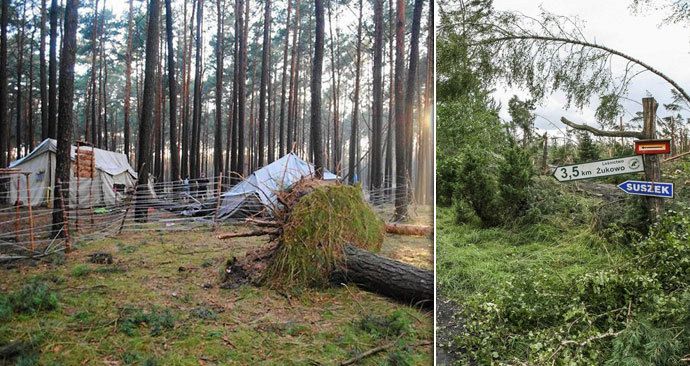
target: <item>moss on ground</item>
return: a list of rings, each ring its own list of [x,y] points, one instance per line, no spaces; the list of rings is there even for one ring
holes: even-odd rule
[[[208,230],[157,232],[153,227],[147,231],[81,244],[77,251],[66,256],[64,264],[42,263],[34,267],[26,266],[0,271],[0,293],[11,294],[33,278],[43,282],[58,295],[58,307],[34,313],[12,313],[8,320],[0,321],[0,346],[14,339],[36,344],[35,352],[24,355],[25,361],[45,365],[245,365],[249,364],[280,365],[329,364],[349,358],[355,354],[391,342],[388,338],[362,330],[358,322],[366,317],[389,317],[400,311],[415,331],[405,336],[403,345],[366,359],[363,365],[378,365],[399,357],[412,365],[430,365],[433,359],[431,346],[409,349],[406,345],[433,339],[432,314],[405,306],[353,287],[318,290],[305,290],[302,296],[289,298],[274,290],[246,285],[234,290],[219,289],[219,269],[229,256],[242,256],[248,251],[264,244],[264,238],[242,238],[220,241]],[[94,252],[113,252],[115,262],[111,265],[85,264],[89,254]],[[433,263],[427,238],[408,245],[418,254],[414,261],[424,254],[426,267]],[[407,255],[399,250],[396,238],[386,238],[381,251],[406,261]]]
[[[342,248],[346,243],[370,251],[379,252],[384,238],[385,226],[367,203],[365,203],[360,188],[346,185],[327,185],[318,187],[298,201],[289,213],[289,217],[280,239],[280,244],[273,259],[266,270],[263,280],[271,287],[282,289],[298,290],[309,287],[325,287],[328,283],[329,275],[342,259]]]

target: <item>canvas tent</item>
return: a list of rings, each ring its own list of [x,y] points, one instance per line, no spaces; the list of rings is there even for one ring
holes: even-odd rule
[[[304,177],[313,176],[315,173],[314,166],[301,159],[293,153],[288,154],[256,171],[247,178],[222,195],[222,201],[217,217],[225,218],[249,214],[257,211],[257,208],[270,207],[277,205],[276,192],[287,189]],[[326,170],[324,174],[324,180],[334,180],[339,179],[336,175]]]
[[[85,207],[115,204],[123,198],[124,192],[115,190],[117,186],[126,189],[135,188],[137,178],[137,174],[130,165],[125,154],[94,148],[93,151],[95,170],[93,179],[80,177],[78,186],[74,173],[76,153],[76,146],[72,146],[71,152],[70,187],[70,204]],[[15,168],[30,173],[31,205],[34,206],[49,202],[52,198],[52,188],[55,182],[55,171],[57,142],[53,139],[46,139],[26,156],[11,163],[9,168]],[[26,188],[26,181],[23,175],[13,175],[10,184],[10,202],[15,203],[18,195],[23,205],[27,205]],[[17,190],[17,179],[19,179],[19,190]],[[80,148],[91,150],[90,146]]]

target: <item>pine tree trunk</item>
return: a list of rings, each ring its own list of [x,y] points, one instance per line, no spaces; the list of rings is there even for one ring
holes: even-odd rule
[[[24,3],[22,13],[21,23],[19,25],[17,45],[17,83],[15,99],[16,105],[16,125],[15,138],[16,140],[15,145],[17,153],[16,159],[22,158],[22,134],[23,130],[22,121],[23,118],[22,113],[22,88],[21,84],[22,80],[23,68],[24,40],[24,36],[26,9],[26,3]]]
[[[330,42],[331,59],[332,81],[332,91],[333,123],[332,156],[332,168],[334,172],[338,172],[341,161],[340,124],[339,97],[339,86],[340,66],[339,59],[340,55],[338,55],[336,59],[335,48],[335,43],[339,38],[334,39],[333,34],[332,10],[331,7],[333,2],[329,0],[328,7]],[[336,76],[336,69],[338,75]]]
[[[258,133],[258,144],[257,148],[258,156],[258,166],[261,167],[264,165],[264,154],[265,132],[268,122],[266,118],[267,110],[267,91],[270,74],[270,70],[269,66],[270,62],[270,33],[271,13],[270,9],[271,4],[271,0],[265,0],[264,25],[262,59],[262,70],[260,86]]]
[[[57,44],[58,18],[59,9],[57,0],[52,0],[50,10],[50,35],[49,58],[48,72],[49,76],[48,83],[48,114],[49,136],[51,138],[57,138],[58,97],[57,92],[57,69],[58,67],[56,42]]]
[[[240,52],[239,46],[241,42],[240,31],[241,33],[241,4],[240,0],[235,0],[235,20],[233,56],[234,60],[233,77],[232,104],[232,122],[230,127],[231,129],[232,140],[230,144],[231,159],[230,170],[232,172],[230,182],[233,184],[240,181],[237,176],[239,151],[238,150],[239,143],[238,132],[238,109],[239,111],[238,104],[239,72]]]
[[[166,28],[167,38],[168,60],[168,78],[169,100],[170,146],[170,178],[172,182],[180,180],[178,143],[177,136],[177,88],[175,76],[175,52],[173,46],[173,25],[171,4],[171,0],[165,0],[166,10]],[[185,2],[185,11],[186,9],[186,0]]]
[[[411,265],[390,259],[350,245],[344,246],[345,261],[344,270],[334,273],[331,278],[336,283],[354,283],[362,288],[406,303],[428,307],[433,306],[434,292],[434,278],[433,271],[424,270]]]
[[[413,121],[414,107],[420,103],[416,103],[415,93],[417,89],[417,77],[419,54],[419,44],[420,32],[422,9],[424,0],[415,0],[413,12],[412,27],[410,41],[409,65],[407,75],[406,94],[404,114],[404,143],[406,147],[405,151],[406,190],[404,197],[404,205],[408,205],[410,201],[413,186],[412,175],[413,129],[414,119]]]
[[[403,220],[407,215],[407,172],[406,151],[405,126],[404,103],[399,102],[405,100],[404,89],[405,59],[404,61],[405,33],[405,0],[397,0],[396,19],[396,49],[395,72],[395,124],[396,128],[395,141],[396,153],[395,159],[396,173],[395,204],[395,221]]]
[[[394,68],[394,49],[393,45],[394,37],[394,30],[393,1],[391,0],[389,2],[388,14],[389,24],[389,82],[389,96],[387,125],[385,162],[384,175],[384,183],[385,195],[389,201],[393,194],[392,190],[394,177],[393,176],[393,157],[394,109],[395,83]]]
[[[33,82],[34,80],[33,71],[35,36],[35,27],[32,30],[30,41],[29,64],[28,76],[27,95],[27,108],[25,108],[27,116],[27,133],[26,144],[28,144],[27,153],[34,149],[34,129],[33,116],[34,112],[33,99]]]
[[[151,148],[151,135],[154,116],[154,108],[156,101],[156,95],[157,77],[156,72],[158,60],[159,26],[159,0],[150,0],[148,7],[148,16],[145,58],[145,70],[141,119],[139,125],[137,157],[137,170],[139,177],[137,189],[135,212],[135,218],[141,222],[147,219],[148,209],[146,202],[149,198],[148,189],[147,185],[151,168],[152,153]]]
[[[285,144],[286,146],[285,135],[285,123],[286,105],[287,67],[289,42],[290,28],[291,6],[292,2],[291,0],[287,0],[287,17],[286,24],[285,41],[283,53],[282,79],[281,84],[281,97],[280,108],[279,131],[279,157],[282,157],[286,151]]]
[[[190,155],[190,171],[192,178],[198,178],[201,170],[200,139],[201,108],[202,106],[201,100],[202,66],[202,38],[203,16],[203,0],[197,0],[197,8],[195,50],[195,75],[194,86],[192,126],[192,152]]]
[[[221,0],[216,0],[217,20],[216,58],[216,72],[215,105],[216,110],[215,115],[214,146],[214,175],[220,175],[223,170],[223,155],[222,132],[222,116],[223,78],[223,23],[221,7]]]
[[[240,31],[237,36],[240,41],[238,49],[239,54],[238,71],[238,127],[237,131],[238,139],[237,162],[236,173],[243,175],[245,174],[245,131],[246,118],[245,114],[246,110],[246,85],[247,63],[247,40],[248,32],[247,25],[248,16],[247,11],[250,0],[239,0],[239,10],[238,15],[240,26]],[[246,9],[243,8],[244,1],[246,1]],[[243,20],[245,16],[247,19]]]
[[[182,96],[182,104],[183,102],[182,113],[181,156],[181,177],[189,177],[189,151],[189,113],[189,82],[191,67],[191,49],[193,34],[193,23],[195,8],[193,0],[192,5],[192,14],[190,19],[189,34],[187,38],[186,18],[186,9],[187,1],[185,0],[185,7],[184,13],[185,21],[183,33],[183,41],[184,53],[182,69],[182,83],[183,87]]]
[[[299,70],[297,65],[299,48],[298,36],[300,33],[300,0],[296,0],[295,7],[295,25],[293,35],[291,54],[291,64],[290,73],[291,77],[289,86],[290,88],[288,100],[288,114],[286,124],[286,152],[293,152],[294,130],[296,116],[297,94],[298,87],[297,86]]]
[[[383,26],[383,0],[374,0],[374,23],[375,29],[374,33],[373,60],[373,68],[372,97],[373,101],[372,108],[372,123],[371,164],[371,173],[370,177],[371,181],[372,192],[375,196],[374,202],[378,204],[380,196],[380,190],[382,186],[382,153],[381,149],[382,145],[383,92],[382,77]]]
[[[133,31],[133,0],[129,0],[128,25],[126,58],[125,63],[125,79],[124,102],[124,119],[123,123],[124,143],[124,153],[128,159],[131,159],[130,152],[130,108],[131,93],[132,55]]]
[[[98,122],[96,108],[96,99],[99,94],[96,88],[96,55],[97,49],[96,44],[96,40],[98,32],[98,0],[95,0],[94,11],[94,16],[92,21],[91,50],[91,88],[92,92],[91,97],[91,137],[86,139],[94,144],[97,144],[97,130]]]
[[[357,36],[355,71],[355,76],[354,103],[351,126],[349,153],[349,164],[348,175],[350,183],[354,183],[358,180],[357,173],[357,169],[358,165],[357,156],[359,141],[359,136],[358,132],[359,128],[359,109],[360,87],[361,52],[362,40],[362,0],[359,0],[359,18]]]
[[[48,110],[47,82],[45,52],[46,42],[45,44],[46,22],[47,15],[46,12],[46,0],[41,0],[40,36],[39,57],[39,77],[40,89],[41,111],[41,141],[42,141],[49,137]]]
[[[61,187],[69,187],[70,175],[70,160],[72,131],[74,88],[74,68],[76,59],[78,15],[77,11],[79,0],[67,0],[65,10],[63,45],[61,49],[59,105],[58,119],[59,129],[56,125],[58,135],[56,156],[53,221],[53,231],[56,235],[59,231],[64,235],[64,231],[60,231],[62,227],[63,217],[60,202],[61,196],[67,199],[70,191],[61,192]],[[56,6],[53,10],[55,17],[57,11]]]
[[[325,21],[323,0],[315,0],[315,33],[314,56],[312,73],[311,88],[311,142],[314,153],[314,159],[315,173],[317,178],[323,178],[324,170],[324,158],[322,134],[321,113],[321,99],[324,40]]]

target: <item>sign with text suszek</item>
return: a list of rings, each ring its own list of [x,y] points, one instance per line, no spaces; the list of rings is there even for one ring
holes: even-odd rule
[[[563,166],[556,167],[553,175],[559,182],[563,182],[602,177],[614,175],[643,172],[644,170],[643,160],[641,156],[628,157],[604,160],[586,163]]]
[[[649,196],[667,198],[673,198],[674,194],[673,187],[674,189],[673,183],[652,182],[642,181],[635,181],[629,180],[618,185],[620,189],[629,194],[634,195]]]
[[[638,140],[634,141],[635,145],[635,153],[638,155],[665,154],[669,154],[671,150],[671,145],[669,139],[655,139],[653,140]]]

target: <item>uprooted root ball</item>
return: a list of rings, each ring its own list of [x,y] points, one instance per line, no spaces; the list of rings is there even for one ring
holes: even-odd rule
[[[310,193],[302,196],[288,210],[275,254],[263,274],[262,283],[272,287],[282,289],[297,289],[305,287],[322,287],[328,285],[330,274],[340,263],[343,257],[343,245],[348,244],[377,253],[383,242],[385,227],[383,222],[364,201],[360,188],[338,184],[310,187]]]

